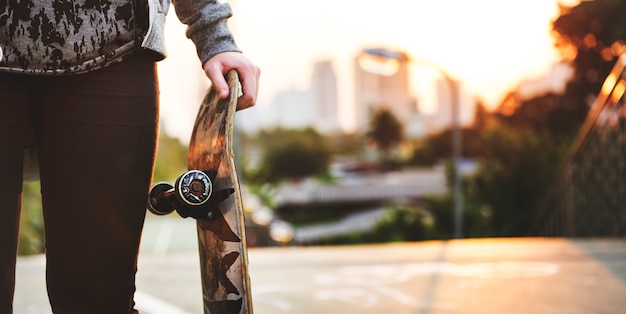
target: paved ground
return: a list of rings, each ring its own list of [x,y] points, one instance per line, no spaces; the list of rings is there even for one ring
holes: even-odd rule
[[[489,239],[336,247],[253,248],[249,253],[255,313],[395,313],[622,313],[626,307],[626,241],[622,239],[596,240],[528,239]],[[148,220],[139,266],[137,303],[142,313],[154,314],[201,313],[198,269],[193,221],[171,220],[162,217]],[[15,302],[16,314],[37,314],[50,313],[45,297],[43,256],[20,258],[18,266],[18,283]]]

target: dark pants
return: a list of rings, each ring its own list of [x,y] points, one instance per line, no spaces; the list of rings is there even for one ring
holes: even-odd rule
[[[134,283],[140,237],[145,215],[145,208],[153,167],[158,125],[158,91],[154,61],[141,55],[110,67],[85,74],[69,76],[34,76],[0,73],[0,313],[11,313],[15,276],[15,261],[21,197],[23,155],[28,125],[33,125],[39,152],[41,184],[46,238],[47,276],[48,295],[54,313],[134,313],[133,306]]]

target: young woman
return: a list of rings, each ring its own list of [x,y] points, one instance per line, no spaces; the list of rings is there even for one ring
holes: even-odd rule
[[[166,57],[162,27],[170,3],[165,0],[0,0],[0,203],[0,313],[11,313],[15,279],[15,269],[23,171],[24,149],[30,134],[34,134],[40,161],[40,175],[45,222],[48,296],[54,313],[135,313],[133,299],[138,250],[153,166],[158,129],[158,89],[155,62]],[[215,0],[176,0],[174,4],[179,17],[188,27],[187,34],[195,43],[206,74],[223,97],[229,96],[223,74],[236,68],[242,81],[243,93],[239,100],[238,110],[255,105],[260,70],[240,53],[225,22],[232,14],[228,4]]]

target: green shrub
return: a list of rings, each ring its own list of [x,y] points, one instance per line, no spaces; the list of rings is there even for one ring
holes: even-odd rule
[[[20,255],[26,255],[39,254],[44,252],[44,226],[41,201],[40,188],[39,182],[29,182],[24,184],[23,188],[22,205],[22,210],[20,226],[18,253]]]

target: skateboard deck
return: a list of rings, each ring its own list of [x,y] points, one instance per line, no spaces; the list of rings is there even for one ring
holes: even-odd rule
[[[226,77],[230,90],[229,99],[219,99],[214,89],[210,88],[201,105],[195,122],[188,150],[188,171],[178,178],[174,186],[164,183],[157,183],[152,187],[148,209],[152,212],[161,215],[176,210],[182,217],[192,217],[196,219],[201,273],[204,314],[227,314],[252,313],[252,307],[242,201],[234,160],[233,145],[234,118],[240,90],[238,75],[235,71],[230,71]]]

